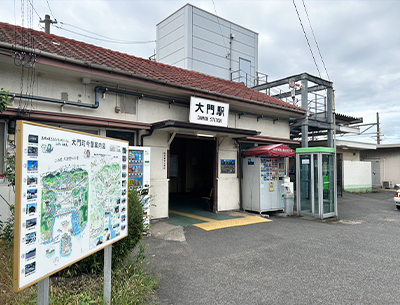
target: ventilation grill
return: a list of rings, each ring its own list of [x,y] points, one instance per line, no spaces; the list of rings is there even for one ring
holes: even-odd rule
[[[68,93],[66,92],[62,92],[61,95],[61,100],[64,101],[68,101]]]
[[[125,95],[120,94],[119,96],[118,94],[120,104],[121,112],[121,113],[132,114],[136,114],[136,98],[131,96]]]

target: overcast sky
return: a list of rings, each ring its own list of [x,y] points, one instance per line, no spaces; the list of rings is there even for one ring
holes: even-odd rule
[[[334,84],[336,96],[336,112],[347,115],[364,118],[364,123],[376,123],[376,112],[379,112],[383,136],[382,144],[400,144],[400,104],[397,86],[400,82],[400,1],[366,0],[345,1],[333,0],[295,0],[296,5],[322,78],[329,79],[318,51],[320,51],[330,79]],[[58,21],[57,25],[51,27],[51,33],[86,42],[140,57],[147,58],[155,52],[156,24],[186,4],[189,1],[169,0],[127,0],[123,1],[109,0],[19,0],[0,0],[1,10],[1,21],[40,30],[39,16],[43,19],[45,14],[49,14]],[[259,33],[259,60],[258,71],[269,75],[269,81],[305,72],[319,76],[292,0],[260,0],[256,1],[214,0],[198,1],[194,0],[189,3],[227,20]],[[136,42],[154,41],[140,44],[110,43],[99,40],[105,39],[80,29],[125,41]],[[346,137],[342,139],[376,143],[376,137],[370,134],[363,137]],[[317,48],[306,13],[305,6],[319,49]],[[100,38],[93,39],[73,33]],[[376,132],[376,126],[369,130]]]

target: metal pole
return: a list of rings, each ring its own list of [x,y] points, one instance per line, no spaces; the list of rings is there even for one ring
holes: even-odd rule
[[[302,138],[302,147],[308,147],[308,117],[309,113],[308,102],[308,82],[305,78],[300,82],[302,83],[301,100],[301,108],[306,109],[307,111],[307,117],[302,124],[301,128]]]
[[[333,138],[334,156],[334,206],[335,216],[338,217],[337,202],[337,157],[336,136],[336,113],[335,96],[335,92],[336,91],[332,90],[332,96],[333,108],[332,106],[333,122],[334,134]],[[343,185],[341,185],[341,193],[342,191]],[[342,182],[342,176],[341,178],[341,184]],[[343,167],[342,165],[342,169],[343,171]],[[343,175],[342,173],[341,171],[341,175]]]
[[[57,24],[57,23],[56,19],[55,21],[51,20],[50,15],[46,14],[44,20],[40,20],[40,23],[44,23],[45,25],[45,33],[50,34],[50,25],[53,24]]]
[[[48,305],[49,303],[49,277],[47,277],[37,283],[37,304],[40,305]]]
[[[110,305],[111,303],[111,274],[112,254],[112,245],[109,246],[105,248],[104,249],[104,282],[103,301],[104,305]]]
[[[379,145],[381,144],[380,131],[380,127],[379,116],[379,112],[377,112],[377,144]]]
[[[327,92],[327,101],[326,105],[327,115],[328,122],[330,127],[327,131],[328,135],[328,147],[334,148],[334,134],[333,134],[336,127],[334,124],[335,124],[334,119],[334,114],[333,107],[334,109],[333,102],[333,89],[328,87]]]

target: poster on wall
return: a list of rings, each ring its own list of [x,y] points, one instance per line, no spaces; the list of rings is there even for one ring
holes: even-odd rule
[[[128,142],[22,121],[17,121],[16,178],[14,256],[14,291],[19,291],[62,269],[127,236],[127,207],[128,191],[127,186]]]

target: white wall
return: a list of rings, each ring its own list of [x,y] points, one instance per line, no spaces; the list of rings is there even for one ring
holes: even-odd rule
[[[371,162],[353,161],[348,161],[344,160],[343,163],[343,187],[345,191],[352,192],[362,193],[367,192],[372,192]]]
[[[217,190],[218,202],[217,211],[223,211],[238,210],[240,207],[240,195],[239,188],[240,186],[238,176],[238,148],[235,144],[234,140],[227,138],[219,138],[217,143],[218,147],[218,167]],[[236,166],[235,173],[229,174],[221,173],[221,159],[237,160],[235,161]]]
[[[343,160],[352,161],[360,161],[360,152],[357,150],[350,150],[337,149],[337,153],[342,153],[343,155]]]
[[[253,116],[249,116],[241,115],[239,119],[239,114],[229,113],[229,127],[241,129],[245,129],[254,130],[261,132],[261,136],[277,137],[278,138],[290,139],[290,129],[289,122],[284,120],[274,121],[270,119],[262,118],[257,119],[257,117]]]
[[[380,159],[380,173],[381,181],[393,181],[397,184],[400,184],[400,148],[379,148],[376,150],[363,151],[361,155],[361,159]]]
[[[239,70],[239,57],[251,62],[251,78],[254,80],[258,66],[258,34],[243,27],[209,13],[203,10],[188,4],[171,15],[162,21],[157,26],[157,61],[229,80],[231,79],[231,71],[235,71]],[[235,37],[231,39],[233,33]]]
[[[168,133],[164,132],[156,132],[150,137],[144,137],[144,146],[151,147],[151,160],[150,183],[150,193],[151,197],[150,210],[150,215],[151,219],[166,218],[168,217],[168,198],[169,194],[168,190],[167,167],[168,158],[167,157],[167,141],[169,137]]]

